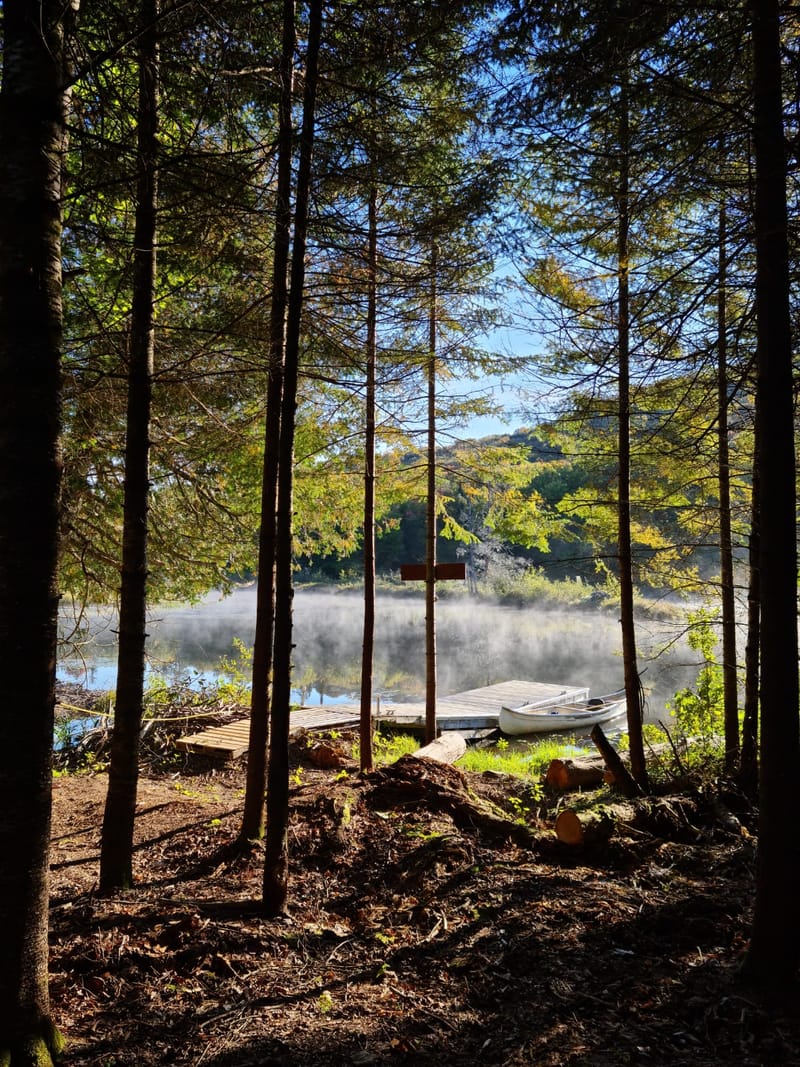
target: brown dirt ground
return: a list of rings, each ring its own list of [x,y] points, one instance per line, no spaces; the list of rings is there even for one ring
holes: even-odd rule
[[[134,890],[103,899],[96,891],[99,835],[106,784],[104,774],[61,777],[54,782],[51,935],[52,1002],[57,1022],[70,1040],[65,1062],[70,1067],[189,1065],[193,1067],[294,1067],[355,1064],[485,1065],[800,1065],[800,1020],[792,1004],[766,1005],[737,982],[747,938],[754,866],[753,818],[740,811],[744,831],[734,834],[701,816],[675,841],[640,833],[616,837],[595,852],[559,846],[546,820],[538,825],[534,847],[504,843],[421,802],[389,806],[369,781],[305,765],[292,788],[290,916],[270,920],[258,914],[263,850],[256,844],[243,856],[232,852],[241,816],[244,780],[242,764],[212,766],[188,758],[180,771],[140,780]],[[498,775],[466,775],[472,791],[515,815],[520,781]]]

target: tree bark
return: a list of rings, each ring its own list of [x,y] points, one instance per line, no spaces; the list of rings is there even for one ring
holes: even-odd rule
[[[754,464],[751,491],[750,530],[748,552],[747,631],[745,651],[745,676],[744,709],[739,777],[743,787],[752,792],[756,791],[758,783],[758,746],[760,615],[760,494],[758,425],[759,421],[756,413],[755,427]]]
[[[5,691],[0,713],[0,1061],[8,1067],[48,1066],[64,1044],[51,1020],[47,982],[48,871],[58,599],[57,575],[61,455],[61,173],[65,141],[66,81],[64,38],[74,11],[69,6],[44,0],[34,8],[24,0],[5,0],[3,15],[3,73],[0,91],[0,666]]]
[[[360,767],[363,772],[373,768],[372,706],[376,597],[375,542],[375,473],[376,451],[376,375],[377,341],[376,332],[377,306],[377,190],[374,186],[370,189],[368,211],[368,265],[367,356],[365,409],[365,456],[363,554],[364,572],[364,605],[360,721]]]
[[[622,638],[622,650],[627,707],[627,720],[630,743],[631,773],[642,788],[648,788],[642,729],[643,715],[641,679],[638,670],[635,633],[630,485],[631,477],[631,444],[629,249],[630,210],[629,197],[630,137],[626,85],[623,84],[620,100],[620,133],[617,253],[618,281],[618,353],[619,375],[618,398],[618,548],[620,591],[620,619]]]
[[[284,11],[281,59],[277,175],[270,325],[270,340],[260,514],[256,616],[253,657],[247,770],[244,807],[240,837],[242,841],[263,839],[265,830],[265,796],[267,776],[267,758],[275,628],[275,564],[279,458],[288,294],[288,273],[291,235],[291,194],[293,59],[296,35],[293,3],[290,12]]]
[[[141,0],[140,12],[136,206],[133,255],[133,277],[127,401],[123,528],[116,699],[100,857],[100,890],[130,887],[133,883],[132,860],[139,757],[139,739],[143,715],[146,635],[150,428],[154,350],[154,312],[156,269],[157,191],[158,53],[157,0]]]
[[[425,739],[428,744],[436,738],[437,664],[436,633],[436,538],[437,528],[436,484],[436,378],[438,249],[435,239],[432,244],[429,322],[429,340],[427,374],[427,410],[428,428],[427,453],[426,542],[426,648],[425,652],[426,672],[426,698]]]
[[[753,0],[751,9],[754,74],[754,136],[756,167],[755,231],[756,235],[757,392],[758,448],[760,483],[761,683],[761,747],[758,869],[752,935],[744,970],[759,986],[783,989],[796,980],[800,956],[800,928],[791,920],[800,889],[800,832],[793,814],[800,754],[797,617],[796,502],[792,349],[786,181],[787,167],[781,84],[780,11],[777,0]]]
[[[267,794],[267,819],[263,889],[263,906],[267,915],[283,914],[287,909],[288,879],[289,754],[288,750],[291,691],[293,608],[293,461],[301,322],[304,294],[306,238],[314,135],[318,61],[322,19],[322,0],[313,0],[310,4],[301,141],[295,204],[290,290],[289,294],[279,456],[279,481],[276,530],[276,607]],[[286,0],[284,18],[295,15],[293,0]]]
[[[730,464],[728,433],[727,313],[727,226],[725,203],[720,206],[719,219],[717,318],[717,396],[718,416],[717,420],[721,608],[722,624],[722,661],[724,708],[725,763],[728,773],[734,773],[738,762],[739,746],[738,695],[734,573],[731,527]]]

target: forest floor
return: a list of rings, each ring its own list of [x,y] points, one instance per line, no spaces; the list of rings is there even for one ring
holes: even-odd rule
[[[463,818],[431,793],[393,791],[383,770],[362,778],[354,768],[319,770],[297,749],[291,799],[289,915],[271,920],[259,914],[264,849],[233,850],[244,802],[244,768],[240,762],[214,766],[193,756],[168,773],[147,773],[140,779],[134,890],[103,898],[97,893],[98,849],[106,782],[104,773],[60,776],[54,781],[51,934],[53,1012],[69,1043],[64,1062],[71,1067],[190,1065],[194,1067],[298,1067],[354,1064],[487,1065],[800,1065],[800,1014],[792,995],[768,1004],[739,984],[738,971],[747,942],[754,880],[754,814],[740,809],[741,831],[725,829],[704,810],[669,839],[642,832],[618,833],[601,847],[574,849],[556,842],[549,820],[534,820],[530,842],[504,840],[495,823]],[[525,814],[519,778],[488,773],[463,775],[472,795],[513,817]]]

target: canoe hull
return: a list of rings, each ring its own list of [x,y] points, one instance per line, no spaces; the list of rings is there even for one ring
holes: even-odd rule
[[[554,704],[550,706],[530,708],[521,707],[517,708],[502,707],[499,714],[499,727],[504,734],[514,736],[570,730],[582,730],[606,722],[623,714],[626,710],[626,699],[616,696],[612,698],[598,698],[601,702],[578,701],[566,704]]]

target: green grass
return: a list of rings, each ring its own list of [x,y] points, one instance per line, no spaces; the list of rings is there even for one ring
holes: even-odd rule
[[[545,772],[550,761],[576,753],[569,737],[557,742],[551,739],[534,742],[517,742],[512,746],[504,739],[498,740],[497,744],[484,748],[468,748],[457,765],[463,769],[480,774],[485,770],[495,770],[502,774],[513,775],[523,778],[537,777]],[[401,756],[416,752],[423,742],[417,735],[403,733],[384,733],[376,731],[373,740],[373,752],[375,765],[380,766],[399,760]],[[358,760],[358,742],[353,745],[353,759]]]
[[[457,766],[466,771],[478,773],[489,770],[525,777],[537,776],[544,772],[552,759],[574,755],[574,747],[570,737],[559,742],[551,739],[532,742],[517,742],[512,746],[507,740],[501,739],[496,744],[483,748],[468,748],[466,754],[457,762]],[[373,742],[374,763],[379,766],[389,764],[403,756],[417,751],[423,743],[420,737],[408,733],[376,731]],[[353,759],[359,759],[359,745],[355,741],[352,751]]]
[[[575,755],[571,737],[558,741],[550,739],[531,742],[516,742],[513,746],[503,738],[495,744],[484,748],[468,748],[466,754],[457,761],[457,766],[466,771],[480,773],[489,770],[525,777],[537,777],[545,771],[552,759]],[[419,736],[400,732],[383,733],[376,730],[373,742],[374,763],[378,766],[389,764],[403,756],[417,751],[423,743]],[[359,748],[357,740],[352,747],[352,758],[359,760]]]
[[[373,758],[376,766],[380,766],[390,764],[404,755],[413,753],[420,748],[422,743],[419,738],[411,734],[399,732],[385,733],[376,730],[373,739]],[[352,757],[356,760],[360,760],[360,746],[356,740],[352,749]]]
[[[466,754],[458,762],[458,766],[468,771],[479,773],[489,770],[521,776],[537,776],[545,771],[551,760],[575,753],[569,740],[555,741],[551,739],[532,742],[516,742],[512,748],[508,741],[500,740],[495,745],[484,748],[468,748]]]

